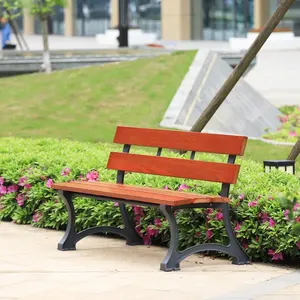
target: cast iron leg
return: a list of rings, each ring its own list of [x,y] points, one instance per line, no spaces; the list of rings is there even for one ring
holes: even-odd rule
[[[66,251],[67,250],[76,250],[77,234],[76,236],[75,227],[75,215],[74,206],[72,200],[72,195],[71,193],[59,191],[58,193],[63,200],[67,208],[68,212],[68,222],[66,231],[63,237],[59,243],[58,246],[58,250]]]
[[[225,226],[227,234],[229,238],[229,246],[230,254],[234,257],[233,261],[233,265],[234,264],[240,265],[249,264],[249,259],[247,255],[242,247],[237,240],[232,227],[231,225],[229,211],[229,206],[228,204],[224,204],[223,206],[222,204],[222,209],[223,213]]]
[[[143,241],[141,237],[138,234],[130,218],[126,208],[125,204],[119,204],[120,209],[122,217],[124,224],[124,229],[126,241],[127,246],[128,245],[133,245],[131,246],[138,245],[143,245]]]
[[[169,223],[171,237],[170,244],[167,255],[166,256],[163,260],[160,267],[160,270],[165,271],[173,271],[180,270],[179,260],[178,243],[179,238],[178,233],[178,228],[175,216],[174,215],[174,210],[169,206],[164,205],[160,205],[160,209],[167,219]]]

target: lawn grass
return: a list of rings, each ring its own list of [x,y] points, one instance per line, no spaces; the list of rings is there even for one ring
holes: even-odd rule
[[[111,142],[117,125],[129,125],[143,127],[158,127],[168,106],[187,71],[195,55],[195,51],[177,52],[169,55],[153,58],[121,63],[55,72],[49,75],[41,74],[27,75],[0,79],[1,136],[9,136],[38,138],[43,137],[66,138],[85,142]],[[256,141],[249,141],[245,157],[261,162],[265,159],[286,159],[291,147],[275,146]]]
[[[96,142],[101,141],[106,142],[111,140],[117,124],[140,126],[157,127],[162,119],[165,112],[177,89],[185,75],[194,57],[195,51],[189,52],[179,52],[169,55],[129,62],[55,72],[49,75],[41,74],[27,75],[11,78],[1,79],[0,90],[1,136],[36,137],[46,137],[67,138],[82,141]]]

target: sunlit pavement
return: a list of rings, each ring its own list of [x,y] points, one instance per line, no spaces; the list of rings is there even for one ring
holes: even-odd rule
[[[134,247],[126,246],[123,240],[103,237],[89,237],[80,242],[77,246],[77,251],[61,252],[55,249],[64,232],[34,228],[30,226],[23,226],[2,222],[0,226],[0,299],[103,299],[107,300],[112,299],[132,300],[137,299],[147,300],[158,299],[190,299],[289,299],[300,299],[300,273],[295,270],[264,264],[255,264],[244,266],[233,265],[227,260],[212,259],[199,256],[193,256],[184,261],[181,265],[181,271],[168,273],[159,271],[160,262],[166,253],[166,249],[157,247],[138,246]]]

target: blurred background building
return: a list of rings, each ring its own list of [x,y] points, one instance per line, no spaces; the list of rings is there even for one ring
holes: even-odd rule
[[[251,28],[259,28],[263,26],[280,1],[281,0],[129,0],[130,20],[131,26],[138,27],[145,32],[156,33],[159,39],[168,40],[227,40],[232,37],[243,37]],[[92,36],[103,33],[108,29],[118,25],[118,0],[67,0],[68,4],[65,9],[57,7],[56,13],[49,21],[49,34],[71,36]],[[297,0],[279,26],[291,28],[296,36],[300,36],[300,0]],[[41,33],[41,23],[25,11],[17,20],[20,29],[27,35]]]

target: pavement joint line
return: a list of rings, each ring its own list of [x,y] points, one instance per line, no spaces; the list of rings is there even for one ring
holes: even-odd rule
[[[261,282],[257,284],[244,286],[237,290],[231,292],[227,294],[215,297],[209,298],[207,299],[211,300],[251,300],[256,299],[259,297],[266,296],[274,293],[278,291],[295,285],[300,283],[300,270],[293,272],[275,277],[266,281]],[[300,294],[299,297],[300,300]]]

